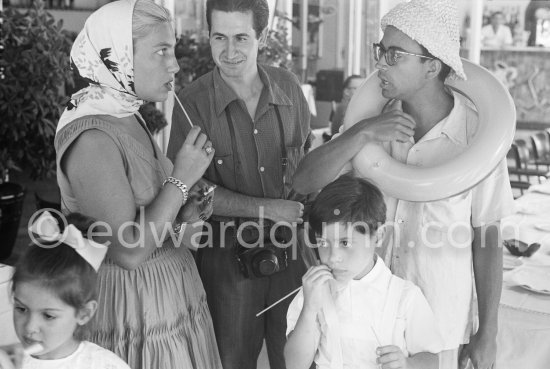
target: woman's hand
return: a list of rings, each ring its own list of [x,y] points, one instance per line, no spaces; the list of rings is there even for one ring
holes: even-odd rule
[[[190,131],[185,140],[182,146],[178,152],[174,161],[174,165],[173,176],[186,184],[189,188],[195,184],[202,176],[208,167],[214,155],[215,150],[213,149],[212,144],[207,138],[205,134],[200,132],[200,127],[194,126]],[[191,196],[191,191],[189,195]]]
[[[201,220],[203,221],[209,218],[213,211],[213,205],[214,191],[209,183],[203,179],[199,179],[191,189],[189,192],[189,198],[185,205],[183,206],[178,215],[178,221],[189,223],[194,223]]]

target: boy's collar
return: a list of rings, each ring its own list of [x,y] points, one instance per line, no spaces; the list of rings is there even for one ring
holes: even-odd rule
[[[352,282],[363,284],[367,284],[381,290],[385,290],[383,286],[375,282],[383,275],[384,269],[384,263],[380,257],[376,254],[374,254],[375,258],[374,264],[372,268],[366,275],[359,279],[352,279]]]

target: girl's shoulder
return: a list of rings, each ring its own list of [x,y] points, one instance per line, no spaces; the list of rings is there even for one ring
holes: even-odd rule
[[[112,352],[91,342],[84,341],[80,344],[83,346],[81,352],[82,358],[86,359],[87,362],[94,362],[93,368],[110,369],[131,369],[122,359]]]
[[[32,357],[28,355],[24,355],[22,367],[26,369],[131,369],[123,360],[113,353],[93,343],[87,341],[83,341],[79,345],[76,351],[70,355],[64,358],[51,360],[43,360]]]

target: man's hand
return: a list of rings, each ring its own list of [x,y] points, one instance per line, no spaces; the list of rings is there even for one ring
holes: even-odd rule
[[[416,124],[413,118],[409,115],[401,111],[393,110],[374,117],[360,121],[349,128],[350,134],[362,134],[365,138],[367,142],[386,142],[393,141],[406,142],[414,135],[414,131]]]
[[[279,222],[287,222],[291,224],[295,222],[299,224],[303,223],[303,214],[304,206],[302,203],[294,201],[279,199],[275,199],[270,201],[269,205],[265,209],[265,217],[271,220],[276,223]]]
[[[459,369],[466,369],[468,362],[468,358],[472,362],[474,369],[489,369],[493,367],[496,360],[496,353],[497,349],[496,340],[496,335],[484,335],[479,332],[470,338],[470,342],[463,347],[459,357]]]
[[[210,190],[212,186],[205,179],[199,179],[189,192],[189,197],[187,203],[183,206],[178,215],[179,220],[189,223],[193,223],[202,220],[204,221],[210,217],[213,211],[213,206],[214,190]]]
[[[404,354],[398,346],[392,345],[382,346],[377,348],[376,352],[378,356],[377,362],[382,369],[402,369],[408,368],[407,359]]]

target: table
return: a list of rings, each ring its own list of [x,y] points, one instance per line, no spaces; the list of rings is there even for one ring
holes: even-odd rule
[[[507,280],[510,272],[505,272],[501,300],[499,310],[499,330],[497,338],[498,349],[496,369],[550,369],[550,295],[540,294],[529,291],[521,287],[511,285]],[[550,269],[550,232],[536,229],[534,224],[550,222],[550,179],[540,185],[532,186],[529,192],[516,200],[516,213],[502,220],[501,225],[503,239],[515,238],[527,243],[540,242],[542,247],[532,256],[521,260],[524,266],[546,266]],[[504,254],[511,254],[505,249]]]

